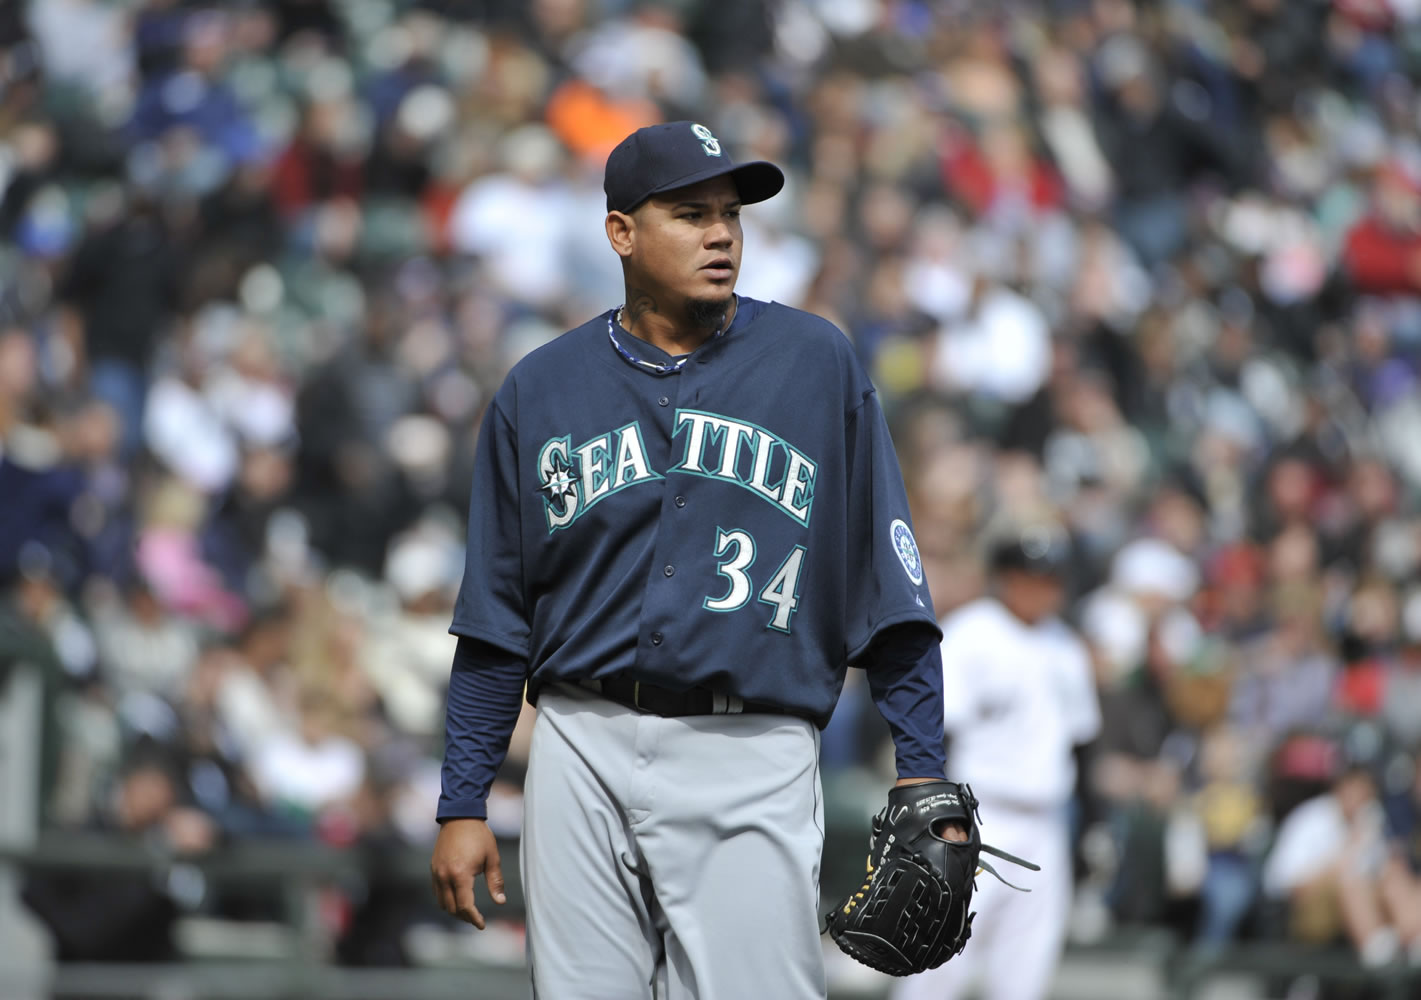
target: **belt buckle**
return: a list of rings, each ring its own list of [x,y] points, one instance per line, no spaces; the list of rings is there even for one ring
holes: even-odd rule
[[[640,681],[634,681],[632,703],[633,701],[633,707],[640,711],[646,711],[640,703]]]

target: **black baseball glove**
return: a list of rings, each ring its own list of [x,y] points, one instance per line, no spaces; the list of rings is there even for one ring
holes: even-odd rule
[[[962,951],[970,937],[973,915],[969,910],[977,872],[985,870],[1009,885],[980,855],[985,852],[1036,871],[1039,866],[980,843],[978,804],[968,785],[943,780],[892,788],[887,807],[873,819],[867,877],[862,886],[826,915],[828,931],[842,950],[865,965],[890,975],[906,976],[937,967]],[[948,841],[938,834],[954,822],[968,832],[965,842]]]

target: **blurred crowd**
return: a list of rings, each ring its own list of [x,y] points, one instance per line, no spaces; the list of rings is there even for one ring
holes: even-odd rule
[[[1074,545],[1068,614],[1092,648],[1106,728],[1084,759],[1078,815],[1082,934],[1113,924],[1169,925],[1207,948],[1259,935],[1353,945],[1368,963],[1421,957],[1421,584],[1421,3],[1410,0],[120,0],[48,0],[0,5],[0,654],[41,665],[45,674],[44,823],[146,832],[193,850],[246,835],[430,841],[472,450],[484,405],[519,357],[621,299],[620,272],[602,234],[604,156],[635,126],[686,117],[706,123],[739,159],[770,158],[787,168],[785,193],[746,212],[743,294],[804,307],[834,320],[853,341],[890,411],[934,599],[944,614],[986,587],[978,541],[1000,518],[1048,516],[1068,526]],[[856,674],[824,742],[827,768],[886,771],[891,755]],[[491,807],[495,829],[516,833],[524,725]]]

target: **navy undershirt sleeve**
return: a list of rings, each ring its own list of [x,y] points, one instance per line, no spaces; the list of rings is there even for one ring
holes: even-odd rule
[[[502,764],[522,708],[526,679],[526,664],[522,658],[490,644],[460,636],[456,649],[448,688],[441,794],[436,815],[439,822],[457,818],[486,818],[488,793]]]
[[[926,628],[906,626],[891,629],[878,639],[866,659],[867,677],[872,697],[880,713],[888,725],[894,742],[898,778],[943,778],[947,774],[944,729],[943,675],[940,645],[934,633]]]

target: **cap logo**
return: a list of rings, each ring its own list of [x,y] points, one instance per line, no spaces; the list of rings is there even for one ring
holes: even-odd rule
[[[709,129],[703,125],[697,123],[691,126],[692,133],[701,141],[702,149],[707,156],[722,156],[722,151],[720,143]]]

